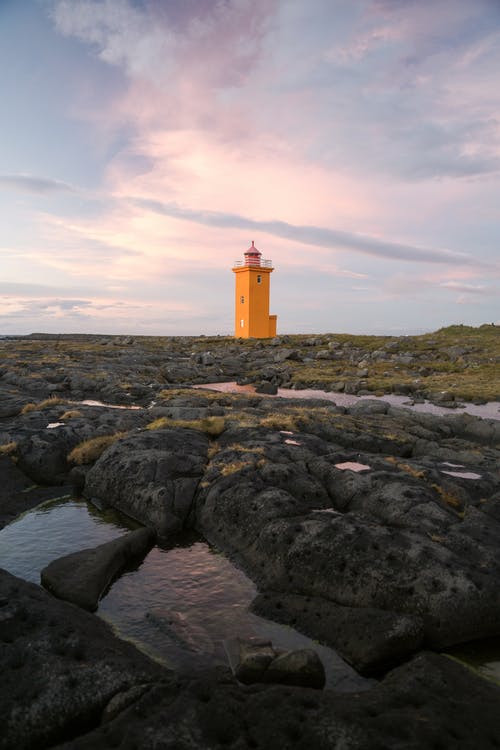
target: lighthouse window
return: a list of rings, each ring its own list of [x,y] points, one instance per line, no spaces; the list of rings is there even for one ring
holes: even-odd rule
[[[257,283],[260,284],[262,283],[262,279],[261,275],[258,275],[257,278]]]
[[[245,301],[245,297],[242,295],[240,298],[240,303],[243,304],[244,304]]]
[[[243,328],[244,326],[244,319],[241,319],[240,322],[240,327]]]

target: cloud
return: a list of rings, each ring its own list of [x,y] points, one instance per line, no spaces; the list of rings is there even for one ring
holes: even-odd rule
[[[182,208],[174,203],[167,203],[141,198],[129,198],[133,204],[160,214],[213,227],[244,229],[259,231],[300,243],[338,250],[350,250],[377,257],[405,261],[455,264],[478,265],[479,261],[465,254],[443,249],[430,249],[387,241],[359,234],[317,226],[308,226],[294,225],[281,221],[261,221],[248,218],[239,215],[213,211],[204,211]]]
[[[275,0],[234,0],[181,3],[150,3],[138,5],[126,0],[56,0],[53,5],[52,16],[58,31],[67,36],[74,36],[93,45],[102,61],[124,68],[130,77],[145,77],[156,82],[167,82],[175,75],[182,75],[212,86],[236,85],[247,75],[259,53],[259,43],[265,23],[276,4]],[[174,5],[185,6],[176,9]]]
[[[456,281],[447,281],[439,284],[440,287],[448,290],[461,292],[465,294],[494,295],[498,295],[498,290],[492,286],[484,284],[468,284]]]
[[[271,134],[293,145],[293,150],[330,167],[395,176],[412,181],[448,178],[469,178],[496,174],[500,169],[500,131],[498,124],[497,70],[500,64],[500,47],[495,29],[498,13],[490,0],[437,0],[430,13],[426,3],[365,1],[350,5],[340,0],[317,0],[310,9],[300,0],[243,0],[135,3],[129,0],[54,0],[52,15],[57,31],[90,44],[102,61],[121,68],[130,80],[129,94],[113,104],[107,116],[111,119],[134,123],[142,133],[153,124],[167,130],[189,127],[217,134],[225,143],[242,144],[248,139]]]
[[[0,175],[0,188],[11,189],[25,193],[44,194],[62,192],[75,192],[76,188],[74,186],[62,181],[48,178],[22,174],[8,174],[6,175]]]
[[[49,285],[36,283],[16,282],[10,282],[0,281],[0,295],[8,295],[18,297],[36,297],[56,295],[61,294],[62,290],[61,288],[54,285]],[[74,289],[70,290],[66,289],[65,291],[77,292],[77,293],[81,294],[84,292]],[[86,293],[92,293],[89,288]]]

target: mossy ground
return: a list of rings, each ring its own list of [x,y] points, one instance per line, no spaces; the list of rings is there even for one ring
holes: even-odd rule
[[[445,391],[458,400],[500,400],[500,326],[486,324],[479,327],[455,325],[425,335],[400,337],[336,334],[307,335],[303,334],[280,336],[280,345],[276,346],[273,340],[244,340],[218,336],[188,337],[166,337],[134,336],[131,344],[124,343],[120,337],[69,336],[0,340],[0,360],[9,371],[37,382],[49,374],[64,375],[85,371],[85,379],[96,382],[96,390],[109,380],[124,352],[139,353],[136,363],[116,385],[125,394],[133,383],[145,384],[153,377],[162,383],[161,362],[186,360],[208,351],[217,357],[246,355],[246,377],[258,379],[260,374],[259,364],[252,368],[252,351],[257,359],[267,354],[271,363],[282,347],[298,352],[298,359],[287,359],[276,366],[286,369],[290,385],[305,388],[331,388],[340,382],[362,380],[362,389],[378,394],[396,392],[401,388],[431,395]],[[170,391],[166,390],[159,395],[164,401],[174,398]],[[333,353],[331,358],[317,359],[321,350]],[[359,364],[366,364],[368,375],[360,375]],[[381,351],[388,355],[379,359],[373,354]],[[211,376],[211,368],[206,368],[208,383]],[[406,356],[414,359],[410,362],[400,361]]]

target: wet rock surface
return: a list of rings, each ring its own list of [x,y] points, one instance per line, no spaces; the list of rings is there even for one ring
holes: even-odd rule
[[[0,648],[2,732],[0,736],[1,750],[20,749],[138,747],[151,750],[161,747],[194,749],[231,747],[330,748],[342,745],[346,750],[381,748],[427,748],[432,747],[497,748],[499,687],[480,678],[456,662],[436,654],[424,653],[388,674],[382,682],[368,691],[349,695],[294,686],[241,685],[224,669],[182,679],[145,657],[131,645],[116,638],[107,625],[94,616],[54,598],[40,588],[0,571]]]
[[[96,337],[1,343],[12,355],[0,369],[0,526],[42,500],[75,492],[123,511],[165,539],[191,526],[238,562],[258,584],[260,593],[253,606],[261,614],[293,626],[335,649],[363,674],[387,675],[378,686],[355,698],[293,687],[240,687],[227,672],[201,676],[196,681],[174,677],[119,640],[96,618],[6,574],[0,577],[0,630],[9,677],[0,689],[8,731],[1,747],[98,747],[136,745],[143,747],[331,747],[342,741],[344,747],[495,747],[498,733],[498,688],[436,653],[413,654],[422,648],[435,650],[500,633],[499,579],[500,573],[500,422],[454,413],[447,417],[412,412],[380,401],[365,401],[347,408],[315,399],[299,401],[262,394],[230,394],[189,390],[182,385],[235,378],[261,384],[270,393],[283,384],[299,384],[299,367],[316,367],[320,386],[322,373],[341,353],[344,370],[338,378],[349,392],[356,378],[362,386],[376,367],[427,367],[421,354],[404,352],[399,341],[388,341],[370,353],[326,336],[291,342],[284,338],[246,348],[235,343],[166,338],[158,349],[136,338]],[[88,398],[141,407],[133,410],[81,404]],[[445,361],[460,363],[475,354],[451,349]],[[300,712],[300,701],[311,702],[311,708]]]
[[[316,640],[330,645],[343,655],[360,674],[369,675],[381,673],[403,660],[407,655],[416,651],[422,644],[424,637],[423,621],[418,617],[369,608],[344,607],[318,597],[307,597],[294,594],[276,594],[269,592],[257,596],[252,605],[255,612],[271,619],[293,626],[299,624],[302,631]]]
[[[323,689],[325,682],[325,670],[316,652],[312,649],[303,649],[292,651],[276,651],[270,641],[238,639],[235,643],[235,653],[233,672],[238,681],[247,684],[260,683],[273,684],[273,683]]]
[[[93,548],[79,551],[53,561],[41,571],[41,583],[46,589],[59,598],[70,602],[91,612],[97,609],[99,599],[117,575],[132,563],[140,561],[155,543],[155,534],[149,529],[138,529],[117,539]]]
[[[0,692],[2,727],[0,734],[0,748],[7,750],[14,748],[47,748],[72,738],[100,724],[102,713],[111,699],[137,686],[149,685],[161,679],[172,679],[169,675],[130,645],[117,639],[101,620],[71,605],[57,600],[37,586],[22,581],[0,570],[0,653],[2,678]]]

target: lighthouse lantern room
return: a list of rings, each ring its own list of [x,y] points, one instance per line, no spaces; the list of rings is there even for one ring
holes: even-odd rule
[[[272,261],[264,259],[252,240],[252,245],[244,254],[244,261],[236,260],[232,269],[235,274],[235,337],[246,338],[267,338],[276,336],[277,315],[269,315],[270,289],[270,275],[273,270]]]

